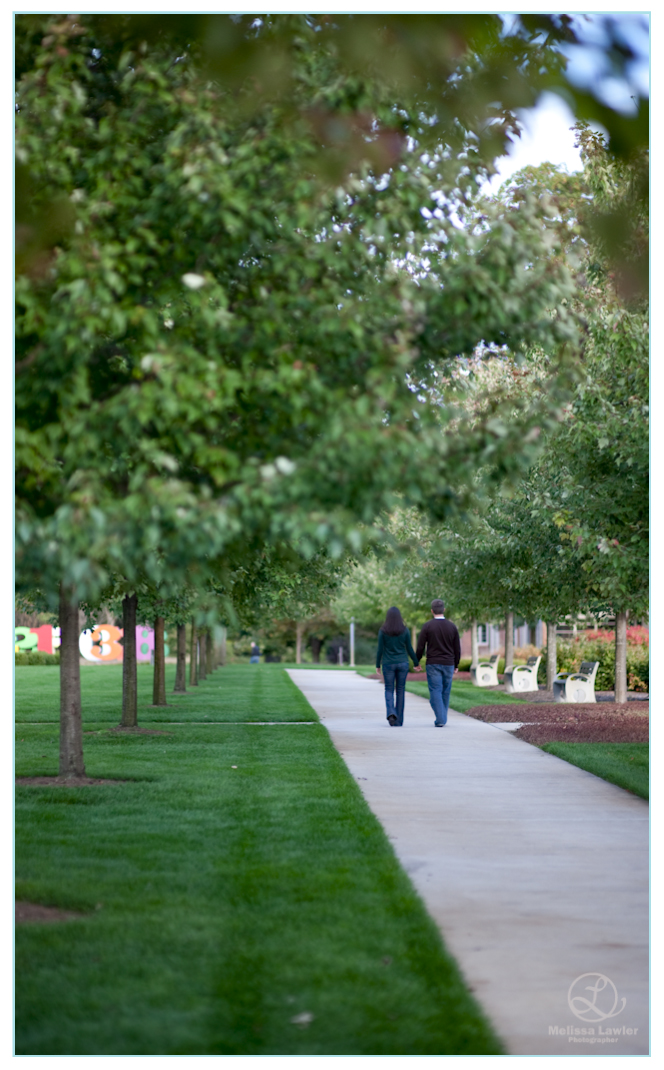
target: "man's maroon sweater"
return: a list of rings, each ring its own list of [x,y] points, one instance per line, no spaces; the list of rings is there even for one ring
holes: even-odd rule
[[[426,648],[426,664],[454,665],[456,669],[460,659],[460,639],[456,624],[444,618],[433,618],[426,622],[420,632],[416,652],[418,661],[423,657]]]

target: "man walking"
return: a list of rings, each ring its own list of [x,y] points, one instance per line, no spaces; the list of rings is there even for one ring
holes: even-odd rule
[[[444,604],[442,600],[436,599],[431,602],[432,619],[425,623],[420,633],[416,650],[417,661],[421,659],[426,649],[426,672],[431,704],[435,717],[435,727],[446,726],[452,680],[460,659],[460,640],[458,631],[454,623],[444,617]]]

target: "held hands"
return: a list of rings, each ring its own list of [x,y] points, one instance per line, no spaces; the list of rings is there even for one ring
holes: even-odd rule
[[[423,672],[423,669],[421,665],[417,665],[419,666],[414,666],[414,671],[417,672]]]

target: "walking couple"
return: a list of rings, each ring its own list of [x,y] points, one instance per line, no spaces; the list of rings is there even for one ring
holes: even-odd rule
[[[412,659],[416,672],[421,672],[420,661],[426,651],[426,672],[431,706],[434,713],[436,727],[442,727],[446,725],[453,674],[457,669],[460,658],[460,638],[456,626],[444,617],[444,602],[436,598],[431,604],[432,619],[427,621],[420,632],[416,652],[412,647],[408,630],[397,607],[391,607],[380,630],[376,660],[377,671],[382,673],[384,678],[387,719],[391,726],[403,726],[405,686],[409,668],[408,656]]]

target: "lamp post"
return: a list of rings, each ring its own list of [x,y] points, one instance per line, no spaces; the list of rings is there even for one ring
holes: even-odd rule
[[[355,666],[355,626],[354,617],[352,616],[350,624],[350,666],[353,667]]]

